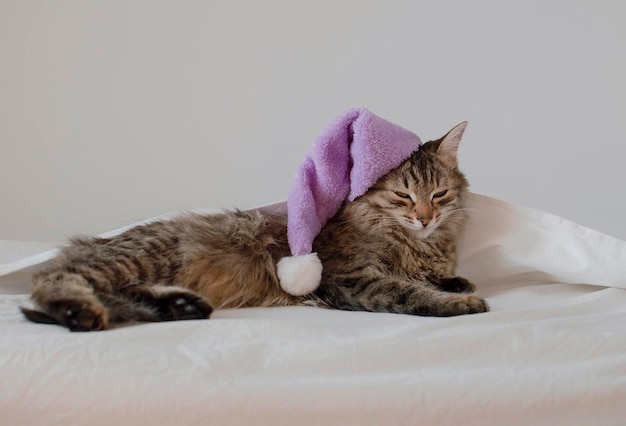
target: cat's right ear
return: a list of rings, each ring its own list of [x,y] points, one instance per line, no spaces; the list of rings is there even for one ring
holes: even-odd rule
[[[456,167],[458,163],[457,156],[458,147],[468,122],[464,121],[456,126],[445,135],[442,139],[437,150],[437,152],[445,162],[454,167]]]

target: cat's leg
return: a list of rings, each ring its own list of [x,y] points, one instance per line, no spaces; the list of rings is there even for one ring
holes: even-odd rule
[[[177,286],[156,285],[150,286],[130,285],[121,289],[121,293],[126,298],[132,301],[133,305],[147,307],[153,310],[157,318],[153,321],[168,321],[198,319],[205,319],[209,317],[213,310],[211,306],[203,299],[189,289]]]
[[[438,300],[435,304],[434,315],[439,316],[451,316],[467,314],[483,313],[489,311],[488,303],[483,299],[477,296],[469,294],[467,290],[465,290],[461,293],[457,293],[439,292],[439,295],[434,295],[434,298]]]
[[[391,306],[395,306],[398,312],[418,315],[433,316],[452,316],[487,312],[489,309],[487,302],[483,299],[474,295],[447,291],[443,291],[437,288],[433,288],[432,284],[428,282],[419,283],[407,282],[396,282],[390,285],[389,291],[391,300],[388,302]]]
[[[74,331],[90,331],[107,329],[109,325],[109,315],[108,310],[98,299],[95,295],[92,287],[82,275],[60,271],[37,274],[33,279],[34,289],[31,297],[33,301],[44,312],[23,308],[22,311],[27,318],[36,322],[58,323]]]
[[[474,295],[448,292],[437,289],[431,283],[403,281],[388,277],[371,278],[346,281],[339,285],[331,285],[324,283],[315,293],[321,300],[323,304],[339,309],[397,313],[427,316],[451,316],[487,312],[489,308],[486,301]]]
[[[389,289],[391,296],[395,301],[399,307],[400,312],[419,315],[434,316],[452,316],[487,312],[489,309],[487,302],[483,299],[465,292],[459,293],[447,291],[443,291],[438,288],[434,288],[432,283],[428,282],[394,282]],[[392,307],[395,302],[391,302]]]
[[[128,286],[116,294],[94,289],[84,276],[79,274],[57,271],[36,275],[33,280],[34,288],[31,298],[39,309],[20,308],[29,320],[40,323],[59,324],[73,331],[94,331],[108,329],[111,325],[133,321],[151,322],[208,318],[212,310],[211,306],[191,291],[181,287],[158,285],[151,286],[139,284]]]
[[[476,286],[466,279],[462,277],[457,276],[455,277],[447,278],[443,278],[436,280],[434,280],[434,284],[440,289],[444,291],[456,293],[472,293],[476,290]]]

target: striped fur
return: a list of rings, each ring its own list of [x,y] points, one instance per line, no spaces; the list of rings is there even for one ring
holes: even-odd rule
[[[208,318],[213,309],[260,306],[315,305],[338,309],[401,313],[419,315],[445,316],[488,311],[485,301],[471,294],[475,287],[466,280],[455,276],[456,258],[456,239],[467,218],[463,202],[468,183],[456,165],[456,150],[464,128],[462,123],[440,140],[425,144],[400,166],[382,178],[365,195],[345,205],[316,238],[314,246],[324,266],[321,286],[314,293],[299,297],[288,295],[280,287],[276,273],[276,261],[289,254],[285,216],[236,211],[213,215],[186,214],[171,220],[136,227],[114,238],[74,238],[49,267],[34,277],[32,299],[38,309],[22,309],[25,316],[34,322],[57,323],[76,331],[100,330],[131,321],[159,321]]]

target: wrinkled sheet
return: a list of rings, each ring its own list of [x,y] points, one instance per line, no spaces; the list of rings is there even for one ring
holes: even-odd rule
[[[626,425],[626,243],[552,215],[473,194],[469,200],[473,218],[461,241],[459,273],[473,280],[492,308],[490,313],[449,318],[430,318],[391,314],[334,311],[310,307],[266,308],[216,311],[210,320],[137,325],[96,333],[71,333],[60,327],[27,323],[16,308],[26,302],[33,259],[27,269],[0,277],[0,424],[104,424],[216,424],[299,425],[337,424],[536,425]]]

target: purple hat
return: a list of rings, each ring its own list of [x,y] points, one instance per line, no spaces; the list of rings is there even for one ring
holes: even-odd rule
[[[312,245],[315,238],[327,221],[336,214],[344,202],[353,200],[362,195],[380,178],[399,165],[420,147],[421,141],[418,136],[407,130],[375,115],[366,109],[352,109],[334,119],[318,138],[310,149],[304,161],[297,170],[293,180],[287,202],[288,212],[288,240],[292,256],[282,258],[278,264],[278,275],[281,287],[291,295],[304,295],[316,289],[321,281],[322,265],[316,253],[312,253]]]

